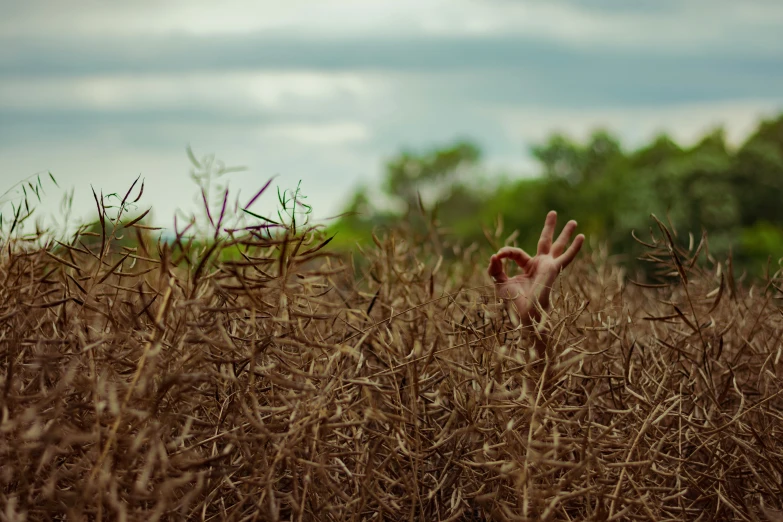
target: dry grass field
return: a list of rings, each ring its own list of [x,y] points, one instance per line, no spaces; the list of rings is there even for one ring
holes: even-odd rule
[[[775,273],[765,281],[738,281],[727,259],[713,259],[705,242],[651,219],[652,234],[639,235],[656,276],[638,285],[598,247],[584,252],[558,279],[545,323],[547,349],[540,359],[530,353],[537,332],[515,327],[485,272],[490,247],[450,245],[433,230],[426,239],[404,230],[382,233],[351,257],[333,253],[322,230],[299,225],[226,227],[226,206],[208,215],[215,232],[208,242],[155,240],[149,228],[122,216],[104,218],[102,227],[55,242],[39,234],[0,237],[0,520],[783,520],[783,360],[783,322]]]

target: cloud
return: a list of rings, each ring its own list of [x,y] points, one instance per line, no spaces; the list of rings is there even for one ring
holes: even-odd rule
[[[7,79],[43,77],[212,73],[276,71],[489,71],[500,68],[546,72],[578,70],[594,70],[598,73],[611,69],[665,66],[669,69],[706,68],[729,70],[781,69],[783,56],[770,50],[783,46],[783,37],[778,37],[778,47],[763,46],[762,51],[744,52],[736,37],[725,39],[722,45],[700,49],[690,49],[684,45],[670,50],[664,46],[652,45],[644,49],[635,49],[619,41],[610,47],[570,46],[522,33],[511,35],[485,35],[478,37],[441,36],[402,36],[382,38],[357,38],[321,39],[309,36],[276,36],[263,34],[204,36],[158,36],[145,38],[79,39],[61,41],[56,38],[26,39],[0,38],[0,77]]]
[[[592,131],[602,128],[622,137],[626,146],[639,146],[660,133],[667,133],[676,141],[686,144],[693,143],[707,132],[722,126],[730,143],[737,145],[745,139],[761,119],[774,116],[783,109],[783,96],[773,99],[743,100],[712,102],[682,103],[659,106],[637,106],[560,110],[556,108],[518,107],[508,107],[494,111],[494,115],[498,118],[508,135],[519,142],[540,143],[552,132],[560,132],[577,139],[586,139]]]
[[[327,145],[348,144],[366,141],[370,135],[370,130],[363,123],[346,121],[344,122],[331,122],[323,124],[283,124],[262,128],[259,134],[261,139],[274,139],[293,143]]]
[[[650,47],[681,51],[685,48],[732,48],[752,46],[759,51],[781,41],[779,27],[783,19],[783,5],[774,0],[739,2],[728,0],[694,0],[687,2],[664,0],[625,1],[621,0],[553,0],[545,2],[530,0],[292,0],[284,2],[241,0],[229,0],[219,3],[202,0],[170,0],[166,2],[143,0],[127,3],[81,0],[65,3],[46,0],[2,1],[4,16],[0,23],[0,33],[13,38],[35,35],[57,35],[65,39],[99,37],[105,40],[121,37],[152,37],[176,34],[200,36],[266,34],[297,38],[308,35],[317,39],[340,37],[370,39],[389,37],[437,36],[454,37],[500,35],[518,35],[579,46],[623,46],[638,49]]]
[[[202,114],[218,122],[228,119],[257,122],[277,117],[335,118],[356,113],[379,114],[385,107],[421,107],[435,100],[432,107],[519,103],[579,107],[589,104],[603,106],[776,97],[783,87],[783,57],[728,56],[723,53],[705,56],[660,56],[569,51],[531,42],[487,38],[479,42],[400,42],[363,50],[360,45],[331,48],[326,44],[300,48],[287,67],[280,68],[276,58],[269,63],[249,51],[213,50],[215,58],[202,63],[193,57],[166,57],[163,49],[144,63],[142,73],[120,59],[104,61],[107,71],[87,57],[59,62],[55,71],[29,60],[4,70],[0,62],[0,110],[12,114],[28,111],[33,119],[56,118],[69,111],[81,111],[81,115],[69,114],[74,120],[95,118],[94,113],[112,113],[118,123],[158,112],[163,120],[179,117],[188,122]],[[34,76],[22,74],[22,70],[39,70]]]
[[[197,188],[188,175],[192,167],[185,154],[185,142],[166,148],[152,146],[139,136],[148,128],[141,128],[132,140],[109,130],[100,138],[64,143],[53,140],[44,145],[31,139],[27,144],[0,149],[3,159],[3,185],[9,186],[33,173],[51,171],[63,188],[75,187],[74,207],[76,216],[91,216],[94,208],[90,187],[107,193],[124,191],[137,176],[141,175],[145,182],[144,208],[153,207],[157,223],[170,227],[176,209],[192,212],[200,208]],[[226,135],[215,134],[211,139],[195,139],[190,141],[197,156],[214,153],[216,158],[232,166],[246,166],[249,170],[229,175],[228,180],[234,194],[238,190],[247,199],[269,179],[276,175],[271,191],[254,206],[257,211],[269,214],[276,211],[275,188],[292,189],[301,183],[302,191],[314,207],[318,220],[339,213],[352,188],[375,173],[379,165],[378,153],[351,147],[356,130],[344,125],[344,141],[319,139],[318,131],[327,131],[331,129],[284,128],[271,130],[272,137],[233,132]],[[60,192],[53,189],[45,204],[54,211]]]
[[[382,86],[372,78],[344,72],[296,71],[263,71],[255,71],[214,73],[194,72],[144,74],[105,74],[65,77],[45,77],[39,78],[13,77],[0,80],[0,109],[55,111],[65,110],[102,111],[204,109],[232,111],[237,108],[272,111],[281,105],[304,105],[311,109],[313,104],[338,103],[361,103],[382,93]]]
[[[605,126],[633,145],[662,129],[688,141],[710,127],[723,122],[733,140],[747,132],[757,117],[783,108],[783,31],[783,4],[766,0],[742,3],[719,0],[674,1],[554,0],[547,2],[504,0],[297,0],[282,2],[178,0],[123,3],[82,0],[68,2],[0,0],[0,153],[4,160],[4,179],[18,179],[41,169],[50,169],[68,185],[94,185],[117,191],[140,172],[148,178],[149,198],[164,219],[177,207],[192,205],[184,149],[187,144],[232,163],[247,165],[251,172],[235,176],[236,187],[251,192],[276,173],[283,188],[301,183],[320,216],[337,213],[355,183],[377,183],[384,159],[404,146],[429,147],[463,136],[479,141],[492,168],[533,169],[527,148],[558,129],[581,137],[597,126]]]

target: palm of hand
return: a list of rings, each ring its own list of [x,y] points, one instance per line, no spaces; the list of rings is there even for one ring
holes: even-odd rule
[[[504,283],[498,283],[498,291],[501,296],[508,299],[513,299],[518,296],[535,297],[544,309],[548,306],[550,290],[559,272],[555,259],[550,255],[536,255],[523,268],[523,272],[507,279]]]
[[[515,305],[520,318],[526,324],[540,318],[539,308],[545,310],[549,307],[551,289],[561,269],[565,268],[576,257],[584,241],[584,235],[578,235],[570,246],[566,249],[571,236],[577,225],[575,221],[568,221],[557,240],[553,242],[557,216],[553,210],[547,216],[538,245],[536,256],[532,257],[519,248],[504,247],[491,257],[488,272],[495,281],[498,294],[501,298],[511,300]],[[512,259],[523,270],[520,274],[510,277],[505,273],[502,261],[507,258]]]

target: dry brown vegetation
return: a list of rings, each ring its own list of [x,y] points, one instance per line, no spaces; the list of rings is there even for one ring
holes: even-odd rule
[[[69,242],[40,245],[23,237],[3,238],[0,269],[0,519],[207,520],[780,520],[783,499],[781,314],[777,306],[775,280],[754,287],[737,283],[725,263],[710,258],[704,241],[684,246],[657,222],[647,257],[660,269],[661,282],[645,287],[633,285],[600,249],[584,254],[558,281],[547,326],[545,358],[531,359],[532,335],[514,327],[483,272],[489,249],[448,246],[433,234],[427,242],[399,232],[384,236],[349,260],[329,255],[324,235],[314,228],[269,235],[260,227],[232,231],[206,246],[186,242],[156,243],[139,223],[131,246],[111,248],[114,223],[107,219],[101,237],[77,235]],[[223,213],[209,219],[220,230]]]

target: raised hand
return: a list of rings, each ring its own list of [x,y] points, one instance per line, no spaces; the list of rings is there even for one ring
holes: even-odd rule
[[[504,247],[491,257],[488,269],[488,273],[494,280],[498,294],[501,298],[512,300],[515,305],[521,321],[525,326],[540,319],[540,312],[537,304],[545,311],[549,307],[551,289],[560,271],[571,263],[581,249],[584,241],[584,235],[579,233],[569,247],[568,243],[577,225],[573,219],[566,224],[558,238],[553,242],[557,218],[556,211],[549,211],[538,244],[536,256],[531,257],[522,249],[511,247]],[[506,258],[513,260],[523,272],[511,278],[506,274],[503,263]]]

